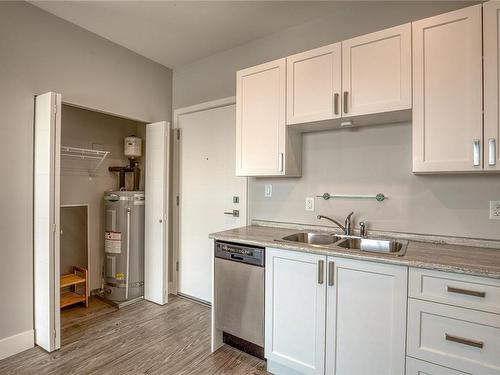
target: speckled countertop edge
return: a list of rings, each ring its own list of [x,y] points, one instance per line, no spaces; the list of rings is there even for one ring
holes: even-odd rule
[[[442,239],[435,241],[415,241],[413,236],[394,235],[387,232],[369,232],[375,237],[386,236],[408,239],[409,241],[405,256],[397,256],[393,254],[387,254],[373,253],[349,250],[336,247],[325,247],[292,242],[288,243],[274,240],[292,233],[305,230],[312,230],[311,226],[294,226],[286,223],[286,227],[276,225],[264,225],[260,224],[248,226],[208,235],[212,239],[258,246],[279,248],[322,255],[407,266],[411,267],[500,279],[500,241],[486,241],[488,245],[497,244],[497,248],[486,246],[478,246],[477,240],[473,240],[472,245],[464,246],[462,241],[458,243],[443,243]],[[329,227],[321,227],[314,226],[314,230],[327,230],[331,232],[333,228]]]

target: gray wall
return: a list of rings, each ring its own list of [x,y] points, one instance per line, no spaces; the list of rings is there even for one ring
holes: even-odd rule
[[[0,339],[33,329],[33,239],[32,235],[33,205],[33,118],[34,96],[49,91],[61,92],[64,101],[147,122],[171,119],[171,95],[172,71],[168,69],[24,2],[0,2],[0,109],[1,117],[0,138],[3,142],[0,151],[2,183],[0,229],[2,244],[0,266]]]
[[[118,173],[109,173],[108,166],[123,166],[128,164],[128,160],[123,154],[123,143],[125,137],[133,134],[138,135],[138,127],[143,128],[142,124],[134,121],[74,107],[63,105],[61,127],[61,143],[66,146],[103,150],[111,152],[90,179],[87,169],[96,164],[74,158],[62,157],[61,162],[61,204],[89,204],[89,210],[90,228],[89,226],[90,289],[93,290],[101,287],[101,268],[104,245],[104,210],[103,191],[118,189]],[[127,189],[132,189],[133,182],[130,174],[127,174]],[[61,263],[65,262],[66,251],[72,250],[61,248]],[[142,157],[140,169],[144,172]]]
[[[470,5],[473,2],[457,1],[354,1],[347,8],[314,21],[290,28],[263,38],[174,69],[174,90],[173,105],[174,109],[216,99],[235,95],[236,85],[236,71],[248,67],[307,50],[386,28]]]
[[[411,173],[411,123],[394,125],[381,125],[354,129],[305,134],[303,138],[303,176],[299,178],[251,178],[249,185],[249,218],[302,223],[319,224],[315,217],[319,213],[342,218],[351,210],[356,211],[356,221],[366,218],[371,229],[500,239],[500,222],[488,220],[488,200],[500,200],[500,175],[464,175],[416,176]],[[359,35],[470,5],[466,2],[360,2],[352,4],[348,10],[296,27],[212,56],[174,70],[174,109],[224,97],[235,95],[235,72],[239,69]],[[383,203],[356,200],[334,201],[316,200],[316,209],[314,213],[304,211],[306,197],[318,195],[326,192],[344,194],[373,194],[382,192],[391,198]],[[273,198],[264,198],[264,184],[273,184]]]

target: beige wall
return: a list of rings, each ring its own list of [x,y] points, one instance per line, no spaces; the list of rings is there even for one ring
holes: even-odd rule
[[[2,144],[0,151],[1,198],[0,237],[2,241],[0,267],[0,339],[33,329],[33,244],[32,231],[33,209],[33,118],[34,96],[49,91],[61,92],[64,101],[147,122],[152,121],[169,120],[171,116],[171,70],[153,62],[24,2],[0,2],[0,137]]]
[[[304,134],[303,143],[303,176],[299,178],[251,178],[249,184],[249,218],[314,224],[318,213],[342,218],[351,210],[356,211],[355,220],[366,219],[372,229],[500,239],[500,222],[488,220],[488,201],[500,199],[500,175],[466,175],[416,176],[411,173],[411,123],[395,125],[382,125],[356,129]],[[347,10],[272,35],[264,38],[212,56],[174,70],[174,109],[235,94],[235,72],[240,69],[366,33],[470,5],[471,2],[356,2]],[[391,198],[383,203],[356,200],[332,201],[316,200],[316,211],[312,213],[304,210],[306,197],[317,195],[325,192],[344,194],[373,194],[382,192]],[[273,184],[273,198],[264,198],[264,184]]]
[[[317,220],[316,215],[322,214],[343,220],[349,212],[355,211],[354,221],[367,220],[369,228],[380,230],[494,239],[500,239],[500,221],[489,220],[488,215],[489,200],[500,200],[500,174],[446,175],[414,175],[411,171],[411,123],[382,125],[303,134],[303,174],[301,178],[251,178],[249,185],[249,206],[251,218],[289,222],[331,225],[327,222]],[[316,198],[316,212],[305,211],[305,198],[325,194],[372,194],[383,193],[390,198],[380,203],[373,200],[325,200]],[[273,184],[273,198],[264,198],[264,184]]]
[[[61,204],[89,204],[89,231],[90,289],[93,290],[101,287],[101,277],[102,257],[104,245],[104,207],[103,194],[105,190],[118,190],[118,174],[108,172],[108,166],[123,166],[128,164],[128,160],[123,154],[123,141],[125,137],[133,134],[138,135],[138,127],[145,127],[141,124],[130,120],[69,106],[63,106],[62,117],[62,144],[66,146],[105,150],[111,152],[91,178],[85,169],[93,166],[95,162],[83,162],[74,158],[62,157],[61,164]],[[129,178],[127,188],[131,189],[131,178]],[[60,258],[64,257],[64,249],[62,249]],[[144,171],[141,164],[142,173]]]

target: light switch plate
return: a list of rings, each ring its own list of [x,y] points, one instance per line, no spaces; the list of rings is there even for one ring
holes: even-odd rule
[[[265,197],[270,198],[268,197],[272,197],[272,185],[268,184],[266,184],[265,187]]]
[[[313,197],[306,197],[305,202],[305,210],[308,211],[314,211],[315,207],[315,201]]]
[[[500,220],[500,201],[490,201],[490,203],[489,218],[492,220]]]

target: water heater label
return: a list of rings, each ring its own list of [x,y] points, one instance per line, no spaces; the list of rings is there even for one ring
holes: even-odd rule
[[[107,231],[105,233],[105,252],[108,253],[121,253],[121,232]]]

